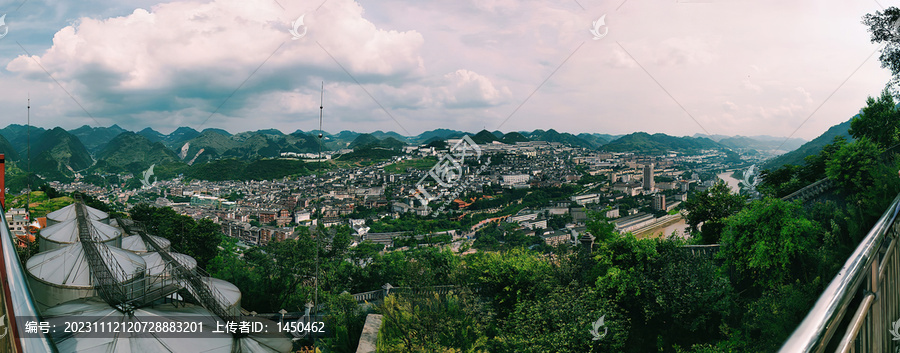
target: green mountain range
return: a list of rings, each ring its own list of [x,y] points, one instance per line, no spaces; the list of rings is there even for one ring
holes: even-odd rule
[[[92,127],[88,125],[84,125],[80,127],[67,132],[77,137],[90,153],[95,153],[101,150],[110,140],[127,131],[117,125],[113,125],[109,127]]]
[[[842,136],[848,141],[854,140],[848,133],[852,119],[831,127],[821,135],[792,151],[771,159],[762,165],[762,169],[775,169],[787,164],[798,165],[802,165],[806,156],[817,154],[826,145],[832,143],[835,136]]]
[[[520,133],[516,132],[512,132],[505,134],[500,140],[500,142],[507,144],[514,144],[517,142],[526,142],[530,140]]]
[[[67,180],[75,177],[75,172],[83,170],[93,165],[93,160],[88,150],[78,138],[60,127],[56,127],[41,134],[37,142],[32,144],[31,156],[32,154],[31,168],[33,172],[41,174],[46,178],[52,180],[56,179]]]
[[[601,147],[601,149],[612,152],[631,152],[635,151],[659,153],[669,151],[689,151],[693,150],[721,148],[723,145],[704,137],[697,138],[689,137],[676,137],[658,133],[653,135],[643,132],[638,132],[623,136]]]
[[[98,161],[91,171],[111,173],[130,172],[136,175],[154,165],[184,164],[173,151],[168,148],[161,142],[153,142],[141,135],[131,132],[125,132],[113,138],[96,156]],[[158,171],[154,170],[155,174],[160,175]]]
[[[4,153],[4,158],[8,161],[16,161],[20,160],[19,153],[14,149],[9,141],[4,137],[0,134],[0,153]]]
[[[33,146],[37,139],[47,130],[40,127],[12,124],[0,130],[0,135],[6,138],[13,148],[17,151],[19,156],[27,157],[27,148],[29,141],[29,139]]]
[[[145,137],[151,141],[151,142],[155,142],[162,141],[166,138],[166,135],[156,131],[149,127],[148,127],[136,133],[138,134]]]
[[[169,134],[163,134],[151,128],[130,132],[116,125],[105,127],[82,126],[68,131],[58,127],[48,130],[43,128],[12,124],[0,130],[0,153],[5,153],[10,161],[23,160],[31,140],[31,170],[49,180],[71,180],[77,173],[138,173],[156,164],[155,174],[160,176],[177,174],[197,175],[189,171],[210,163],[227,160],[240,162],[242,178],[259,177],[248,169],[255,161],[277,159],[285,152],[314,153],[323,150],[353,149],[354,153],[337,158],[344,161],[379,160],[395,155],[407,144],[443,146],[446,140],[469,135],[476,142],[514,144],[518,142],[537,141],[556,142],[576,147],[617,152],[661,152],[673,150],[684,151],[713,148],[772,150],[785,141],[781,138],[762,136],[712,136],[677,137],[661,134],[636,133],[625,135],[615,135],[592,133],[571,134],[550,129],[507,133],[484,130],[474,134],[452,129],[436,129],[414,136],[403,136],[393,131],[364,133],[343,130],[335,135],[320,130],[305,132],[298,130],[287,135],[276,129],[266,129],[232,134],[223,129],[207,128],[201,131],[188,127],[181,127]],[[784,160],[802,161],[802,157],[816,152],[821,145],[817,139],[806,144],[799,150],[775,159],[772,163],[780,163]],[[830,142],[834,131],[846,135],[846,126],[844,126],[823,135],[826,143]],[[802,140],[791,139],[783,145],[785,149]],[[202,171],[199,175],[207,175],[212,173]],[[317,137],[321,132],[323,139]]]
[[[569,133],[560,133],[552,129],[545,131],[539,129],[527,134],[522,134],[527,138],[534,141],[539,141],[556,142],[571,145],[577,147],[582,147],[590,149],[596,149],[602,145],[595,142],[589,141]]]
[[[472,136],[472,140],[476,143],[481,144],[487,144],[496,141],[501,140],[496,135],[486,130],[483,130]]]

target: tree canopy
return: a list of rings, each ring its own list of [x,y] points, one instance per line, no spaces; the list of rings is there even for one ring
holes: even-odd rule
[[[710,244],[717,243],[722,231],[724,219],[736,213],[744,207],[746,200],[746,196],[732,193],[727,184],[723,181],[719,181],[706,191],[696,192],[690,195],[684,203],[684,208],[688,213],[685,218],[692,231],[697,232],[699,228],[703,243]]]

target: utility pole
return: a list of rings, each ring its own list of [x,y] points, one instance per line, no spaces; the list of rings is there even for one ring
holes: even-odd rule
[[[318,304],[319,276],[319,253],[321,249],[321,236],[325,233],[321,230],[323,226],[322,221],[322,209],[320,200],[316,200],[319,205],[318,220],[316,226],[316,262],[315,285],[314,310],[315,317],[318,317],[318,310],[319,302]],[[320,120],[318,138],[319,142],[318,147],[318,159],[321,167],[322,161],[322,147],[324,134],[322,129],[324,100],[324,80],[321,87],[320,102]],[[315,338],[313,346],[315,347]]]
[[[28,193],[26,197],[26,203],[25,207],[26,211],[26,215],[30,218],[30,205],[31,183],[31,174],[30,145],[30,93],[27,100],[27,121],[26,130],[27,152],[26,159],[27,157],[27,169],[26,180]]]

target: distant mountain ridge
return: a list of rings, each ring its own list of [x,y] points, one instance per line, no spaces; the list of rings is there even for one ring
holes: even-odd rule
[[[33,172],[42,174],[49,178],[66,179],[74,177],[76,172],[86,169],[91,166],[94,162],[88,150],[78,138],[60,127],[56,127],[41,134],[37,142],[33,144],[31,153],[32,157],[31,168]]]
[[[724,147],[724,146],[706,137],[679,137],[671,136],[659,133],[651,135],[645,132],[638,132],[625,135],[601,147],[601,149],[612,152],[627,152],[631,151],[654,152],[659,153],[669,151],[678,150],[682,151],[687,150],[714,149]]]
[[[92,127],[88,125],[84,125],[76,129],[67,131],[78,138],[82,143],[91,153],[95,153],[101,149],[111,140],[122,133],[127,132],[128,131],[116,125],[113,125],[109,127]]]
[[[784,151],[793,151],[808,141],[800,138],[787,138],[764,135],[748,136],[744,136],[738,135],[734,136],[714,135],[696,134],[692,137],[705,137],[731,148],[744,149],[767,150],[773,151],[777,150]]]
[[[121,134],[112,139],[97,155],[98,162],[92,169],[96,171],[113,173],[126,171],[135,174],[147,169],[152,165],[161,165],[181,162],[176,154],[159,141],[153,142],[142,135],[129,131]]]
[[[853,141],[854,139],[849,133],[850,123],[857,115],[851,119],[839,124],[833,126],[827,130],[821,135],[794,150],[771,159],[764,163],[762,169],[776,169],[787,164],[798,165],[802,165],[806,156],[818,154],[825,145],[832,143],[834,138],[838,136],[842,136],[848,141]]]
[[[554,130],[515,131],[507,132],[483,130],[475,133],[443,128],[427,131],[415,136],[404,136],[392,131],[379,131],[364,133],[345,130],[334,134],[316,130],[305,132],[299,129],[287,135],[279,129],[264,129],[234,133],[218,128],[207,128],[200,131],[190,127],[180,127],[166,135],[148,127],[136,132],[129,131],[117,125],[106,127],[83,126],[67,131],[59,127],[48,130],[40,127],[12,124],[0,130],[0,153],[5,153],[10,162],[26,158],[30,134],[32,171],[50,178],[72,179],[76,172],[90,173],[95,172],[119,173],[144,170],[153,164],[157,165],[158,174],[167,170],[174,173],[192,165],[200,165],[216,161],[234,159],[249,163],[262,159],[278,159],[284,152],[313,153],[320,151],[354,150],[358,156],[390,155],[371,149],[398,151],[404,146],[432,144],[469,135],[478,143],[497,143],[512,144],[531,141],[555,142],[586,149],[619,152],[662,152],[672,150],[690,150],[710,148],[773,150],[782,142],[786,151],[804,140],[764,136],[712,136],[698,135],[681,137],[640,132],[623,135],[592,133],[573,134]]]

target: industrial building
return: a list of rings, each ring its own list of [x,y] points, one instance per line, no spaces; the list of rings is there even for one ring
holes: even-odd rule
[[[188,255],[171,252],[169,240],[148,234],[143,227],[129,220],[111,219],[105,212],[86,206],[76,194],[76,203],[47,215],[48,226],[38,235],[39,253],[29,258],[25,266],[19,265],[12,238],[6,223],[1,228],[0,248],[3,258],[0,274],[7,285],[0,301],[2,312],[9,318],[1,324],[11,326],[11,335],[0,337],[0,351],[35,352],[291,352],[292,341],[284,334],[212,332],[227,322],[266,322],[271,328],[276,324],[260,318],[242,316],[240,290],[231,283],[210,277],[197,266],[197,261]],[[202,326],[204,335],[176,337],[143,333],[121,333],[101,335],[86,333],[39,332],[25,335],[26,318],[36,318],[60,326],[73,318],[126,324],[153,321],[184,321],[186,317]]]

